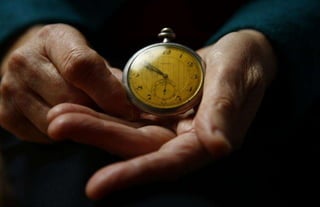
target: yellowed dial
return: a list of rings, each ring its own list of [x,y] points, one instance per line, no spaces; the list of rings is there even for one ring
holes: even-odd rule
[[[173,115],[185,112],[193,107],[198,101],[201,95],[204,78],[204,65],[199,56],[192,50],[185,46],[179,44],[168,42],[161,43],[155,44],[146,47],[137,52],[129,61],[125,67],[123,80],[130,98],[135,105],[141,109],[147,112],[159,115]]]

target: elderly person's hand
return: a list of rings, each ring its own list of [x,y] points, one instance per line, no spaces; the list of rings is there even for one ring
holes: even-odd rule
[[[39,142],[48,142],[49,140],[46,135],[48,124],[46,117],[50,108],[58,104],[67,102],[80,104],[104,111],[110,114],[128,118],[134,116],[134,111],[127,100],[125,92],[119,79],[114,76],[121,75],[118,70],[111,68],[108,64],[106,60],[89,47],[87,42],[81,33],[72,27],[64,24],[54,24],[45,26],[36,26],[28,30],[14,43],[1,63],[1,76],[2,76],[0,92],[0,122],[1,126],[23,140]]]
[[[226,155],[242,144],[246,132],[258,109],[266,88],[273,78],[276,70],[276,61],[271,47],[265,36],[255,30],[244,30],[231,33],[223,37],[216,43],[198,51],[206,64],[206,74],[202,100],[195,114],[177,118],[173,120],[164,120],[129,122],[96,112],[83,106],[72,104],[62,104],[55,107],[48,114],[49,125],[48,132],[51,137],[56,140],[71,139],[75,141],[96,146],[123,157],[130,158],[123,161],[109,165],[96,172],[88,182],[86,190],[89,197],[93,199],[98,199],[112,191],[149,181],[160,179],[166,179],[181,175],[187,172],[194,170],[211,161]]]

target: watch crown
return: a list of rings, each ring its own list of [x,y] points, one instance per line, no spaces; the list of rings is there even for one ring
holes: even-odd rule
[[[168,27],[165,28],[164,27],[158,35],[158,37],[163,38],[164,38],[163,41],[164,42],[169,42],[173,40],[173,38],[174,40],[176,36],[172,29]]]

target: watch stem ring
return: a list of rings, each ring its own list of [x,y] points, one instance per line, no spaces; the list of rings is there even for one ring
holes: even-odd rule
[[[159,38],[164,38],[163,40],[164,44],[165,42],[169,42],[173,40],[174,38],[175,40],[176,35],[172,29],[168,27],[165,27],[165,29],[164,27],[158,35]]]

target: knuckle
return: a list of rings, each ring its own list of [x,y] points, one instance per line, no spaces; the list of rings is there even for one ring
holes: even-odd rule
[[[86,52],[84,49],[80,48],[77,48],[70,50],[63,60],[64,64],[63,65],[63,71],[64,75],[68,80],[72,80],[76,79],[77,76],[79,76],[79,73],[83,73],[83,72],[85,65],[88,65],[88,59],[85,54]]]
[[[19,72],[21,69],[26,67],[28,63],[28,58],[26,53],[21,50],[17,49],[18,50],[13,51],[9,56],[7,64],[9,70],[13,72]]]
[[[37,34],[39,38],[43,39],[47,39],[45,38],[53,36],[53,37],[58,36],[56,35],[62,32],[60,31],[64,31],[60,29],[65,26],[62,24],[50,24],[43,26],[38,32]]]
[[[66,56],[64,59],[63,70],[63,74],[66,79],[72,82],[76,83],[80,81],[82,82],[89,79],[96,72],[94,69],[98,67],[96,66],[100,66],[104,65],[104,62],[102,58],[94,51],[88,48],[83,47],[79,47],[71,50],[70,51]]]
[[[13,83],[5,77],[1,80],[0,93],[2,97],[2,99],[5,98],[9,97],[9,98],[14,96],[15,95],[17,91],[17,87],[16,84]]]
[[[46,37],[50,36],[50,35],[54,29],[54,26],[52,25],[47,25],[43,27],[37,32],[38,37],[42,38],[46,38]]]
[[[263,90],[266,86],[266,81],[264,78],[263,70],[259,67],[255,66],[253,66],[249,68],[246,79],[246,83],[249,90],[259,90],[259,91]]]
[[[5,106],[6,110],[12,110],[15,112],[11,112],[13,115],[17,113],[22,108],[30,105],[30,103],[26,98],[26,93],[25,89],[18,84],[15,84],[11,81],[6,78],[4,78],[4,79],[1,83],[0,89],[1,97],[1,104],[2,110]]]
[[[227,97],[218,97],[220,98],[216,98],[213,104],[217,111],[221,112],[222,113],[227,115],[231,115],[236,111],[238,107],[232,99],[233,98]]]

